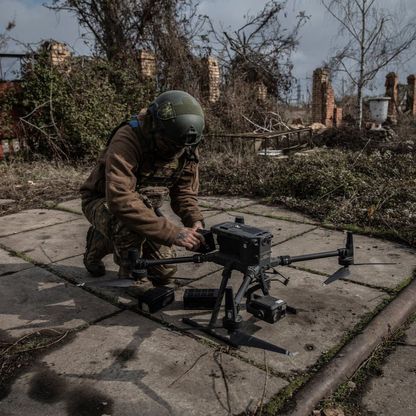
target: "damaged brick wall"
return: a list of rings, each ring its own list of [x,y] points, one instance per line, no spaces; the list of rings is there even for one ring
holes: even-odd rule
[[[335,104],[335,100],[334,91],[330,82],[329,75],[329,71],[323,68],[317,68],[313,74],[312,101],[312,118],[313,122],[321,123],[328,127],[340,126],[342,122],[342,108],[337,107]]]

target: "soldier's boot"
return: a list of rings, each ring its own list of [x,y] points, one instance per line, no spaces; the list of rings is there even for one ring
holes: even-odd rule
[[[148,269],[148,279],[152,282],[154,286],[161,286],[168,285],[173,277],[177,271],[177,266],[172,264],[173,265],[163,265],[153,266]],[[146,241],[143,247],[144,254],[145,258],[150,259],[160,259],[176,257],[176,253],[174,248],[169,247],[157,244],[151,241]]]
[[[104,264],[102,260],[106,255],[112,253],[112,246],[111,241],[98,231],[95,227],[91,226],[88,230],[87,234],[86,249],[83,260],[85,267],[88,271],[93,277],[99,277],[104,275],[106,271]]]
[[[114,252],[114,262],[119,265],[118,278],[132,278],[131,274],[132,270],[132,266],[129,261],[127,252],[129,251],[127,250],[119,255]],[[144,278],[136,280],[131,286],[126,289],[126,291],[130,296],[137,297],[141,295],[154,286],[152,284],[145,276]]]
[[[128,261],[128,258],[125,256],[119,256],[115,251],[113,254],[113,262],[119,266],[118,275],[119,278],[131,278],[131,266]]]

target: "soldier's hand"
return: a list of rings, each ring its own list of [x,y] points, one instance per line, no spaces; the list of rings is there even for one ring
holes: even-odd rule
[[[189,250],[193,251],[197,250],[204,241],[203,236],[194,229],[185,227],[180,230],[175,239],[173,244],[179,246],[183,247]]]

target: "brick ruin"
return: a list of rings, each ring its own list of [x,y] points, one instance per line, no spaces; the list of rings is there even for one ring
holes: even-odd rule
[[[265,101],[267,98],[267,88],[265,84],[262,82],[260,81],[256,83],[256,96],[258,101]]]
[[[141,50],[138,55],[140,77],[143,79],[154,79],[156,76],[156,62],[154,54],[151,51]]]
[[[217,102],[220,96],[220,74],[219,65],[217,59],[213,57],[202,58],[201,62],[202,66],[201,71],[201,91],[203,95],[211,103]]]
[[[394,122],[397,121],[397,117],[399,112],[407,113],[416,119],[416,75],[412,74],[407,77],[407,84],[400,84],[397,74],[391,71],[386,77],[385,87],[386,87],[385,95],[390,98],[388,110],[388,116],[390,120]]]
[[[342,124],[343,113],[341,108],[336,106],[334,96],[334,92],[329,79],[329,72],[324,68],[317,68],[313,74],[312,105],[312,120],[323,124],[328,127],[339,126]],[[385,88],[385,95],[391,98],[388,105],[388,117],[390,121],[397,122],[398,112],[404,112],[416,119],[416,74],[412,74],[407,77],[407,85],[399,84],[397,73],[391,72],[386,75]]]
[[[52,64],[56,66],[65,64],[66,60],[71,57],[71,53],[68,48],[68,46],[64,43],[59,42],[51,40],[50,41],[46,41],[42,44],[41,48],[49,53],[49,57]]]
[[[408,110],[413,118],[416,118],[416,74],[412,74],[407,77],[407,109]]]
[[[312,101],[312,121],[315,122],[321,123],[328,127],[339,127],[342,123],[342,108],[336,106],[335,101],[334,91],[331,84],[329,76],[329,71],[324,68],[317,68],[313,74]]]
[[[388,118],[392,121],[397,121],[397,110],[399,102],[398,101],[398,76],[393,72],[389,72],[386,77],[385,86],[386,90],[385,95],[390,98],[388,105]]]

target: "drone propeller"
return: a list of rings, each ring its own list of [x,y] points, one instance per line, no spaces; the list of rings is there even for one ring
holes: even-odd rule
[[[283,348],[265,341],[253,336],[240,331],[235,331],[230,334],[230,342],[237,347],[244,346],[261,349],[286,355],[292,357],[296,356],[299,353],[295,352],[291,352]]]
[[[323,285],[327,285],[341,278],[344,278],[350,275],[350,271],[348,267],[349,266],[344,266],[340,268],[327,279],[323,282]]]
[[[335,272],[326,280],[323,283],[323,285],[327,285],[339,279],[348,277],[351,273],[349,267],[356,266],[365,266],[370,265],[368,266],[379,265],[394,265],[398,263],[390,262],[376,262],[372,263],[370,262],[366,262],[364,263],[353,263],[349,265],[344,266],[340,268]]]

